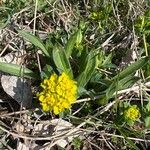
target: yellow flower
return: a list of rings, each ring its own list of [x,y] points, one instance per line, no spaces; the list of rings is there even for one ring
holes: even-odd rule
[[[129,120],[127,119],[134,121],[135,121],[140,118],[141,115],[138,107],[136,106],[138,105],[135,105],[131,106],[126,110],[124,114],[126,119]]]
[[[42,109],[45,111],[53,111],[53,113],[57,115],[58,114],[66,109],[67,109],[71,108],[71,104],[76,101],[77,95],[77,84],[75,81],[71,80],[69,76],[64,73],[63,73],[59,76],[55,75],[57,74],[52,74],[49,79],[45,79],[41,85],[41,87],[44,89],[38,94],[36,95],[38,96],[40,103],[41,101]]]

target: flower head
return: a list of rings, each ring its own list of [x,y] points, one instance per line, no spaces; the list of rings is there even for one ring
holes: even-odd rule
[[[138,107],[136,106],[138,105],[135,105],[131,106],[126,110],[124,114],[125,118],[125,119],[135,121],[140,118],[141,115]]]
[[[77,84],[75,81],[71,80],[69,76],[64,73],[63,73],[59,76],[55,75],[57,74],[52,74],[49,79],[45,79],[41,85],[41,87],[44,89],[40,92],[42,93],[37,94],[38,97],[44,111],[52,111],[55,113],[53,114],[58,114],[66,109],[71,108],[71,104],[76,101],[77,93]]]

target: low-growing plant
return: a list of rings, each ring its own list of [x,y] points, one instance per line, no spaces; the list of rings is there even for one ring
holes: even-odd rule
[[[52,40],[51,36],[46,42],[46,45],[37,37],[29,33],[23,31],[19,31],[20,35],[37,47],[42,51],[43,58],[42,58],[45,62],[41,72],[40,73],[36,73],[26,68],[21,69],[22,67],[18,65],[4,63],[0,63],[0,69],[5,72],[16,75],[21,76],[38,79],[41,78],[42,80],[46,78],[46,80],[44,80],[44,84],[46,85],[52,84],[47,82],[52,74],[60,75],[64,73],[72,80],[76,81],[78,90],[77,94],[76,99],[90,92],[94,96],[100,95],[98,104],[107,103],[111,98],[115,98],[117,91],[125,89],[132,86],[134,84],[140,79],[133,76],[136,71],[141,68],[148,63],[150,57],[144,57],[132,64],[128,67],[120,72],[114,77],[107,75],[101,71],[99,71],[101,68],[106,69],[111,67],[111,56],[105,57],[101,49],[92,49],[87,46],[84,39],[84,33],[86,27],[83,22],[79,24],[79,28],[75,31],[73,35],[71,35],[67,42],[64,44],[61,38],[55,39]],[[55,81],[56,83],[62,81]],[[41,86],[47,89],[45,86]],[[50,94],[47,90],[48,93]]]
[[[150,53],[149,48],[149,29],[150,23],[149,19],[150,15],[149,10],[137,17],[135,13],[136,7],[139,8],[136,2],[134,8],[132,3],[123,0],[117,1],[108,1],[98,0],[86,2],[66,1],[56,1],[52,0],[50,5],[47,5],[48,1],[38,0],[37,9],[37,13],[44,13],[42,16],[47,23],[46,27],[50,27],[55,26],[55,29],[43,39],[37,35],[27,32],[24,30],[18,30],[19,38],[24,39],[26,44],[26,52],[31,54],[30,59],[34,58],[29,64],[23,65],[13,64],[4,62],[0,62],[0,71],[23,78],[28,78],[33,81],[36,80],[36,86],[38,89],[35,93],[35,99],[41,104],[40,108],[49,119],[50,115],[54,118],[63,118],[70,121],[74,125],[82,125],[84,131],[93,134],[92,140],[98,142],[97,135],[102,137],[101,145],[104,141],[109,148],[106,138],[110,136],[109,140],[124,149],[132,148],[139,150],[138,146],[133,141],[133,137],[143,138],[145,133],[144,130],[150,128],[150,113],[149,90],[144,87],[145,83],[149,80]],[[18,11],[30,2],[20,1],[17,6],[16,0],[9,5],[9,8],[0,8],[4,12],[0,12],[1,16],[0,28],[4,28],[8,25],[10,18],[14,11]],[[119,66],[116,59],[120,62],[128,50],[136,53],[137,57],[126,65],[123,69]],[[65,13],[68,15],[73,15],[80,20],[73,21],[69,26],[65,25]],[[79,137],[74,139],[71,145],[76,149],[80,149],[83,143]],[[83,6],[81,10],[75,7],[71,7],[71,3]],[[130,98],[130,91],[133,91],[134,95]],[[136,35],[139,43],[139,45],[136,45]],[[39,14],[35,21],[41,19]],[[51,13],[48,12],[51,7],[53,9]],[[134,101],[138,94],[138,101]],[[36,14],[31,13],[31,18]],[[61,14],[61,12],[64,8],[65,12]],[[135,91],[131,88],[135,85]],[[41,23],[38,27],[42,29]],[[36,102],[35,107],[39,107]],[[77,22],[80,22],[76,28]],[[106,134],[100,131],[108,132]],[[46,21],[52,19],[54,21]],[[123,48],[120,50],[121,45]],[[35,59],[36,55],[38,59]],[[121,138],[124,140],[119,140]]]

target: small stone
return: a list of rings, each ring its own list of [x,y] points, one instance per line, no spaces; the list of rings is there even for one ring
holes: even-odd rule
[[[20,104],[24,107],[29,108],[31,107],[32,101],[32,93],[31,88],[29,82],[25,79],[19,78],[21,77],[6,75],[2,75],[1,78],[1,84],[5,92]]]

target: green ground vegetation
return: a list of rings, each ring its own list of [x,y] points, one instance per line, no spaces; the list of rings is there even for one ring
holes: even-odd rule
[[[9,53],[24,50],[25,54],[22,57],[21,63],[15,64],[4,62],[0,62],[0,71],[26,79],[30,80],[33,91],[33,104],[31,109],[25,109],[30,119],[33,128],[41,122],[47,120],[51,120],[55,118],[61,118],[73,124],[74,128],[79,127],[86,132],[83,139],[79,136],[74,138],[66,147],[68,149],[73,149],[77,150],[86,148],[89,149],[99,149],[122,150],[128,149],[145,150],[150,146],[149,136],[150,122],[150,97],[149,93],[150,81],[150,26],[150,2],[147,0],[86,0],[34,0],[29,1],[23,0],[2,0],[0,4],[0,57],[3,57]],[[77,101],[73,104],[71,109],[68,109],[58,115],[54,115],[53,112],[43,112],[36,93],[41,91],[40,83],[49,78],[53,74],[61,75],[63,72],[77,83]],[[1,148],[15,149],[18,146],[16,141],[21,139],[20,135],[25,135],[34,139],[33,131],[21,134],[14,129],[14,124],[19,121],[23,123],[22,114],[12,115],[12,118],[1,114],[5,108],[9,113],[13,111],[24,111],[20,109],[12,110],[11,107],[0,105],[2,109],[0,110],[0,138]],[[37,119],[35,114],[39,112],[43,115]],[[45,136],[42,136],[44,144],[50,141],[44,141]],[[18,135],[17,139],[13,133]],[[63,149],[57,146],[56,149]]]

